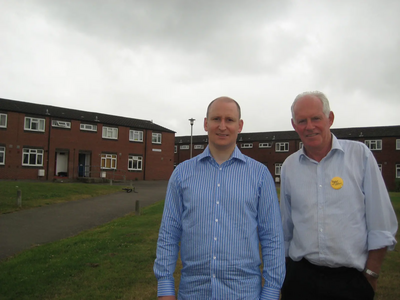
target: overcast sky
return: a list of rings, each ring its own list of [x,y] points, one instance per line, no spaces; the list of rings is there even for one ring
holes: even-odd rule
[[[248,0],[210,1],[168,0],[0,0],[0,98],[45,104],[149,120],[175,131],[177,136],[190,134],[189,118],[196,119],[193,129],[193,135],[205,134],[203,124],[206,108],[210,101],[220,96],[230,96],[241,104],[244,123],[243,132],[281,131],[292,130],[290,106],[296,95],[304,91],[319,90],[327,95],[335,115],[334,128],[394,125],[400,125],[400,0],[351,0],[347,1],[301,0],[288,1]]]

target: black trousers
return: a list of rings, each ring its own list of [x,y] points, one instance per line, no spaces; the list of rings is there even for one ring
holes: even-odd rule
[[[341,268],[332,268],[313,265],[305,259],[298,262],[288,259],[286,266],[286,277],[281,291],[282,295],[281,300],[373,300],[375,293],[372,287],[363,274],[363,273],[353,268],[339,267]]]

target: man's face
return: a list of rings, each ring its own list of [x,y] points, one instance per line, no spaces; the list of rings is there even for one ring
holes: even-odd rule
[[[314,150],[319,151],[328,149],[328,153],[331,146],[331,136],[330,127],[332,126],[334,117],[333,113],[331,111],[328,118],[323,112],[323,105],[320,99],[315,96],[308,95],[297,101],[294,107],[294,121],[292,118],[292,126],[298,134],[304,145],[306,151],[312,151]]]
[[[210,147],[219,150],[231,150],[235,147],[238,134],[242,131],[243,121],[239,119],[239,113],[237,105],[233,101],[217,100],[210,105],[208,116],[204,120],[204,128],[208,133]]]

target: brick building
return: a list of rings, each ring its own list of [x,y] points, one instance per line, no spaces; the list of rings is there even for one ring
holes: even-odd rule
[[[104,178],[118,180],[168,180],[173,170],[174,142],[175,132],[146,120],[135,119],[70,109],[65,108],[4,99],[0,99],[0,179],[31,179],[52,180],[59,177],[71,179],[84,178]]]
[[[388,189],[394,191],[396,178],[400,181],[400,126],[384,126],[382,127],[346,128],[340,129],[331,129],[338,139],[346,139],[355,140],[366,144],[372,151],[377,161]],[[244,154],[266,165],[278,184],[280,180],[280,170],[283,162],[289,155],[299,150],[302,144],[296,132],[294,131],[279,131],[274,132],[240,133],[238,137],[237,145]],[[179,136],[175,138],[175,151],[174,164],[176,165],[190,157],[190,136]],[[193,157],[201,153],[207,145],[207,135],[193,136],[193,147],[192,152]]]

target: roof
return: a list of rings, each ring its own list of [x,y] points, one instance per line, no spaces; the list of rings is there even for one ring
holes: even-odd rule
[[[400,137],[400,124],[395,126],[367,127],[347,128],[331,129],[331,131],[338,139],[349,139],[393,137]],[[291,131],[258,132],[254,133],[240,133],[238,136],[238,142],[265,142],[276,141],[299,140],[298,134],[293,130]],[[190,143],[190,136],[178,136],[174,138],[176,144],[186,144]],[[208,135],[201,135],[199,136],[193,136],[193,143],[208,143]]]
[[[70,120],[77,120],[92,123],[98,123],[110,125],[130,127],[140,129],[147,129],[155,131],[175,133],[171,130],[156,124],[148,120],[137,119],[92,112],[78,110],[48,105],[38,104],[0,98],[0,110],[6,111],[22,113],[45,117],[52,117]]]

